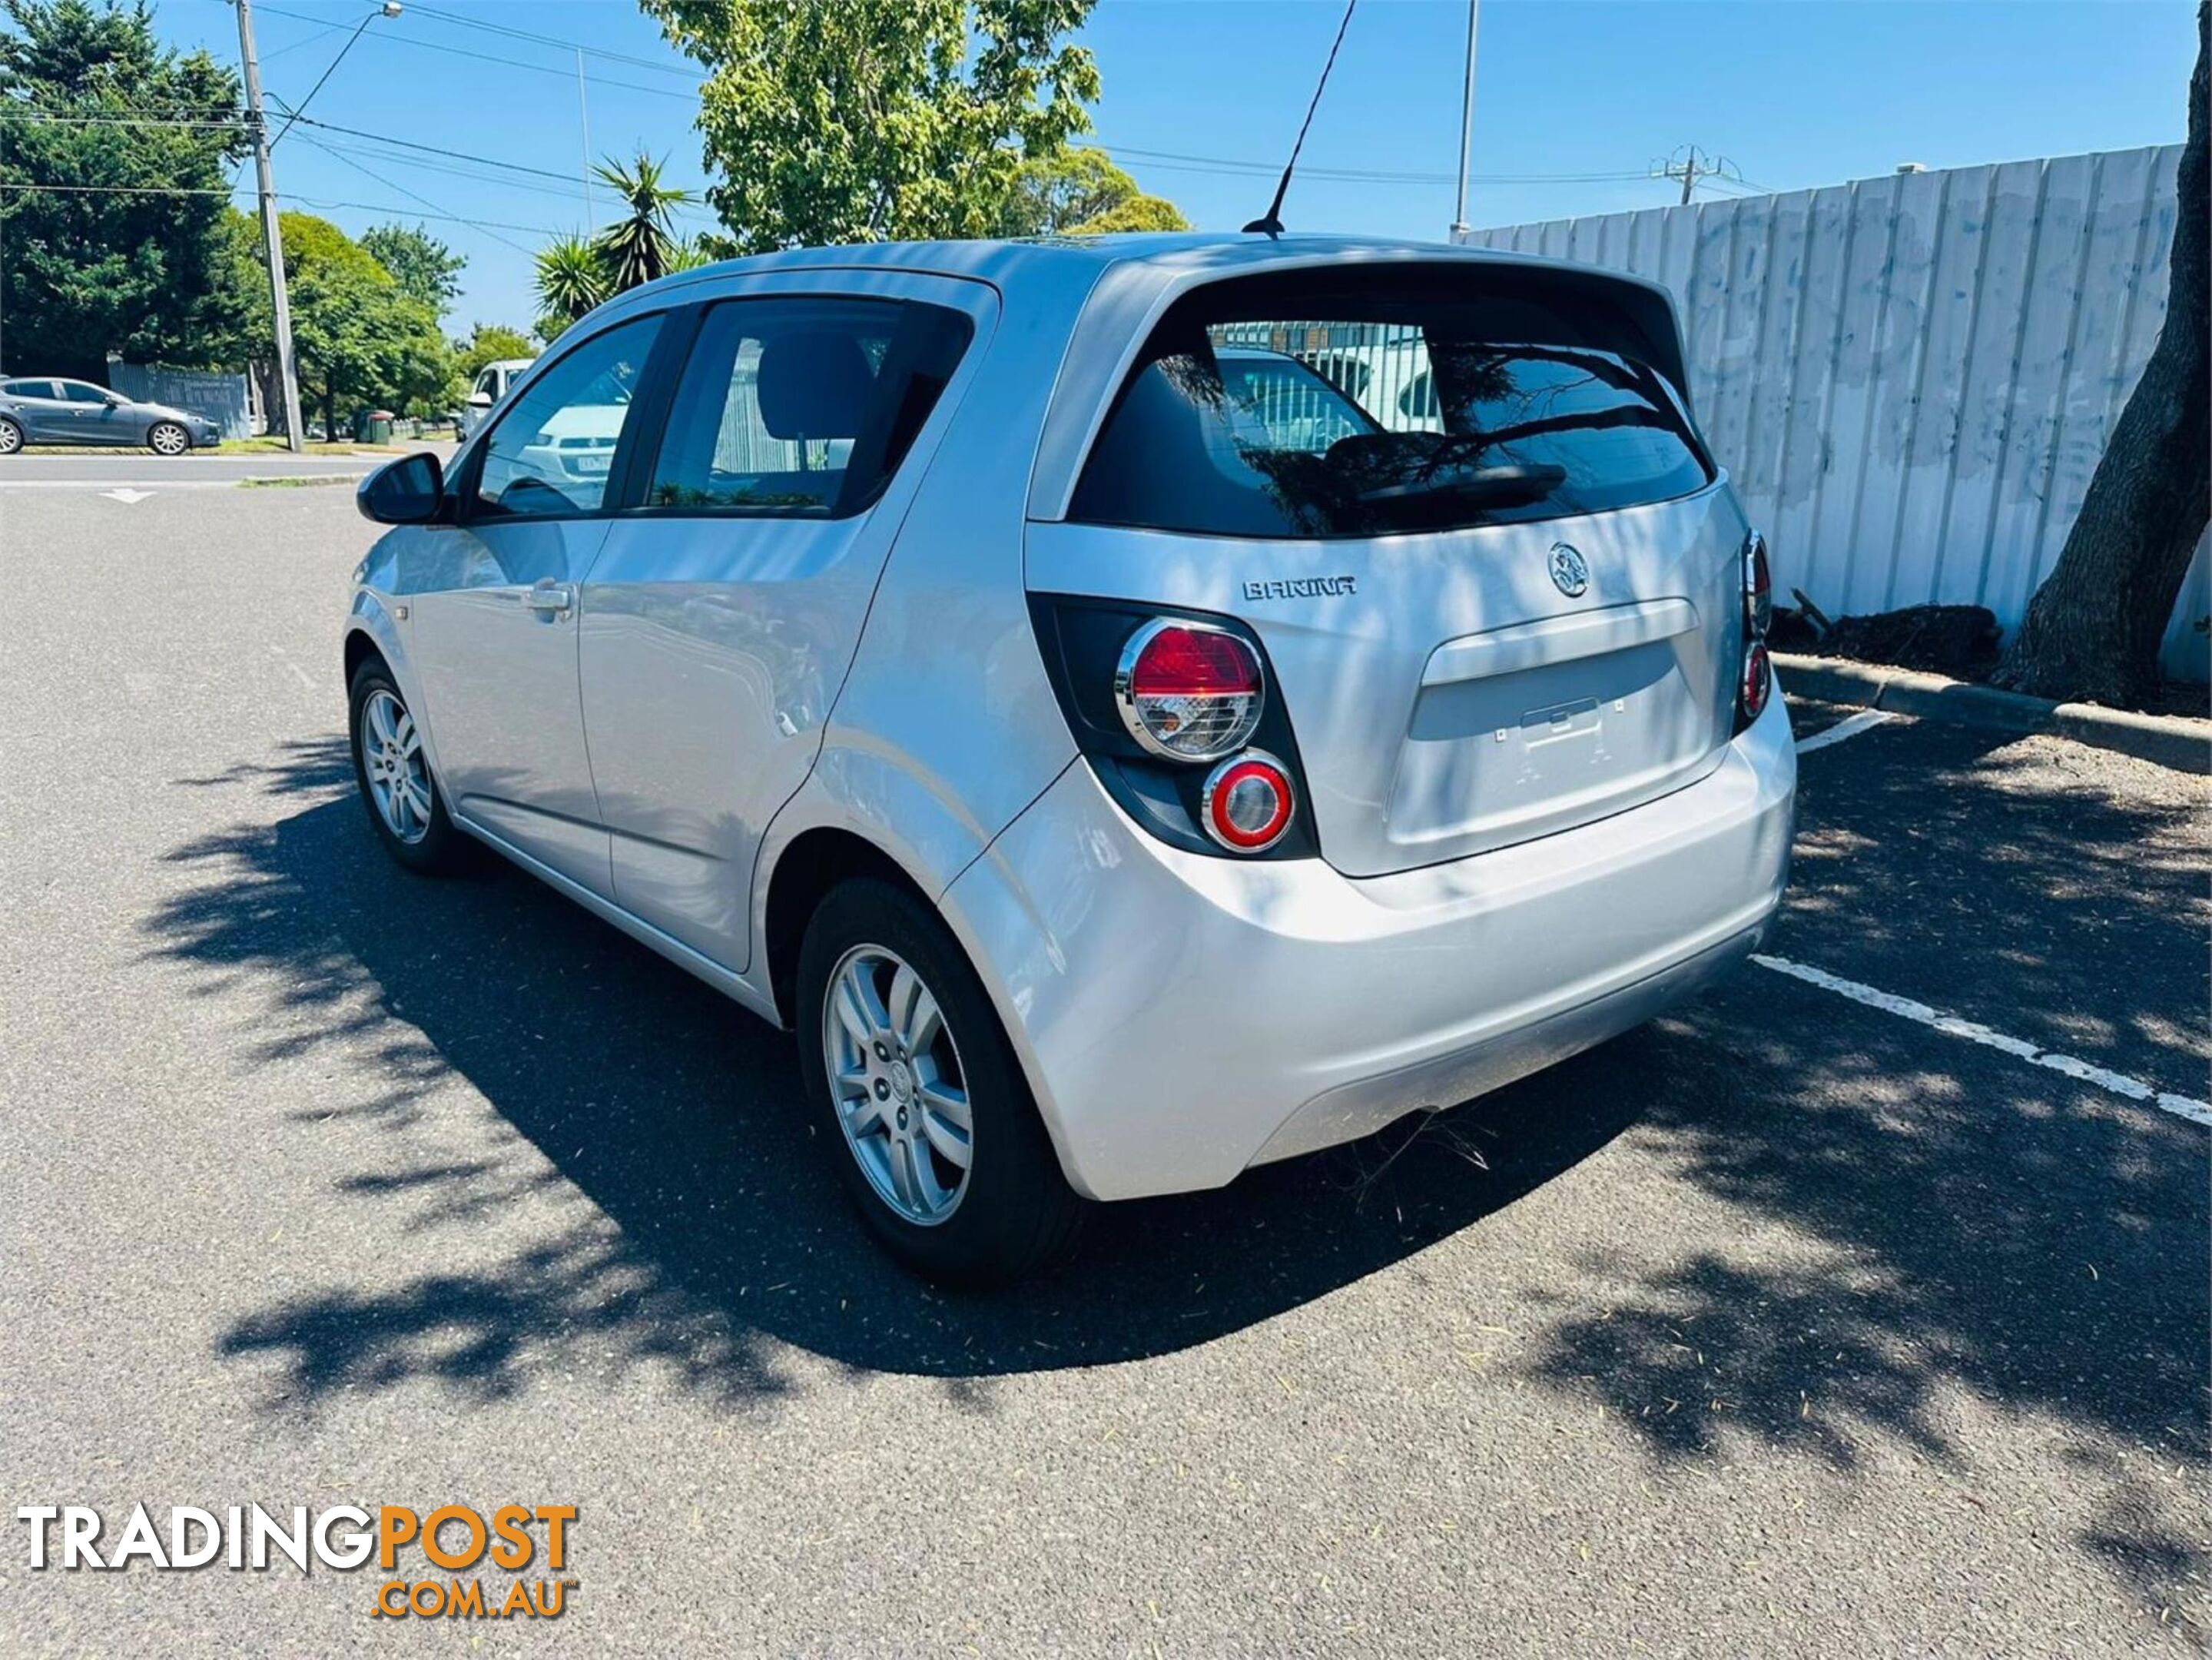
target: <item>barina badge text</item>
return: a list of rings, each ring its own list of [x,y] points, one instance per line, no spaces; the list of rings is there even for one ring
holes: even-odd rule
[[[1245,581],[1242,585],[1243,599],[1249,601],[1279,599],[1325,597],[1355,594],[1357,580],[1351,575],[1332,576]]]

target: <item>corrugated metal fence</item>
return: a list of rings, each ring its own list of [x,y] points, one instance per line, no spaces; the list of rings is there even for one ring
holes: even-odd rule
[[[112,389],[126,397],[201,414],[216,423],[225,440],[239,440],[252,435],[252,410],[246,375],[175,369],[166,366],[131,364],[112,356],[108,359],[108,380]]]
[[[2057,558],[2110,432],[2150,352],[2164,316],[2179,145],[1862,179],[1834,187],[1472,232],[1470,243],[1622,269],[1666,283],[1680,306],[1700,423],[1771,544],[1779,586],[1801,587],[1832,616],[1933,601],[1984,604],[2008,629]],[[2168,672],[2207,678],[2208,551],[2201,544],[2165,643]]]

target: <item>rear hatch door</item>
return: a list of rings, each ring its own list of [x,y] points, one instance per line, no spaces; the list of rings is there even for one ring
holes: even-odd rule
[[[1169,311],[1119,388],[1061,521],[1030,524],[1026,557],[1030,588],[1219,613],[1243,621],[1261,641],[1295,735],[1322,857],[1348,875],[1373,876],[1462,857],[1590,823],[1684,787],[1717,766],[1733,726],[1745,521],[1697,439],[1678,388],[1640,355],[1650,337],[1595,285],[1486,294],[1462,265],[1430,282],[1402,271],[1346,289],[1341,272],[1216,284]]]

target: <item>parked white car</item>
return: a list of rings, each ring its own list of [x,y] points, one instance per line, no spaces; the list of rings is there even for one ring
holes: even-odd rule
[[[480,429],[494,408],[507,393],[515,379],[538,361],[532,357],[495,361],[483,366],[476,376],[462,408],[455,415],[458,435],[465,441]]]
[[[1789,868],[1796,759],[1767,662],[1765,551],[1692,422],[1675,319],[1663,290],[1621,276],[1470,250],[1307,237],[1143,237],[800,251],[700,269],[624,294],[570,330],[453,460],[410,455],[363,483],[361,506],[390,529],[361,565],[343,642],[358,777],[374,833],[404,866],[439,872],[480,841],[797,1037],[806,1090],[861,1214],[899,1256],[938,1275],[1015,1276],[1064,1251],[1088,1202],[1200,1189],[1487,1091],[1643,1022],[1739,961],[1768,926]],[[1253,340],[1325,341],[1338,323],[1384,325],[1417,344],[1433,409],[1370,412],[1295,358]],[[562,438],[609,437],[606,470],[568,471]]]

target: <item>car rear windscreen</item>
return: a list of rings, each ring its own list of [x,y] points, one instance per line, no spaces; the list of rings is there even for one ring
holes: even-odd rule
[[[1469,264],[1386,271],[1349,281],[1340,270],[1300,271],[1208,285],[1176,303],[1154,331],[1112,408],[1077,485],[1070,515],[1079,521],[1216,535],[1275,538],[1357,537],[1552,518],[1671,499],[1702,489],[1714,477],[1678,389],[1650,359],[1676,366],[1673,341],[1653,338],[1654,297],[1638,292],[1634,307],[1609,299],[1618,283],[1522,269],[1499,277]]]

